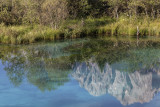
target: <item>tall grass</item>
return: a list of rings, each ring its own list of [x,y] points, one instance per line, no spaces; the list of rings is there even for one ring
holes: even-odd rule
[[[14,26],[16,25],[10,26],[5,26],[4,24],[0,24],[0,43],[11,44],[25,44],[32,43],[40,41],[50,41],[62,39],[71,38],[77,38],[87,36],[92,36],[98,33],[97,28],[100,26],[105,25],[110,22],[111,18],[100,18],[96,19],[92,18],[88,18],[88,19],[81,20],[83,19],[69,20],[65,21],[59,28],[59,29],[56,30],[46,26],[38,25],[31,25],[33,26],[24,25]]]
[[[143,17],[139,18],[132,17],[132,18],[121,16],[118,21],[110,18],[105,17],[99,18],[76,19],[72,20],[67,20],[57,29],[56,30],[51,28],[47,26],[37,25],[22,25],[14,26],[16,25],[10,26],[5,26],[4,24],[0,24],[0,43],[13,44],[25,44],[32,43],[40,41],[52,41],[61,39],[72,38],[76,38],[90,36],[92,37],[97,36],[125,36],[129,37],[136,36],[137,34],[137,26],[139,30],[139,35],[140,37],[151,36],[160,36],[160,19],[151,19],[146,17],[142,18]]]
[[[149,36],[160,36],[160,19],[151,19],[146,17],[142,18],[132,18],[122,17],[117,21],[115,22],[105,26],[100,27],[101,31],[105,32],[105,35],[109,35],[114,36],[112,35],[121,36],[136,36],[137,34],[137,26],[139,31],[139,35],[140,37]]]
[[[45,40],[53,40],[57,39],[61,32],[58,30],[54,30],[48,27],[38,25],[30,26],[22,26],[24,25],[18,26],[5,26],[4,24],[0,24],[0,43],[13,44],[26,44],[35,42]]]

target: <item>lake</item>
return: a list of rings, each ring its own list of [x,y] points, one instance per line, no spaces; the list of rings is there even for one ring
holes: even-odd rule
[[[25,45],[0,45],[0,107],[160,107],[160,40],[155,38],[151,39],[145,38],[139,40],[135,39],[115,38],[93,38],[95,39],[85,38],[86,39],[81,39],[40,43]]]

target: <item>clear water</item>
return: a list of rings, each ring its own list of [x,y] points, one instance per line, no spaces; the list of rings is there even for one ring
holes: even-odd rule
[[[0,107],[124,107],[160,107],[160,43],[155,40],[142,39],[137,42],[136,40],[128,40],[115,38],[113,39],[106,39],[84,39],[51,43],[43,43],[28,45],[19,46],[1,45],[0,48]]]

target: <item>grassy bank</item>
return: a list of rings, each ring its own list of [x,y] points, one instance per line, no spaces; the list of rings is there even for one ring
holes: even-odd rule
[[[137,35],[137,26],[138,28],[139,33],[138,33],[140,37],[149,36],[160,36],[160,19],[153,19],[145,17],[137,18],[133,17],[135,18],[120,17],[119,20],[113,23],[109,24],[105,26],[103,26],[100,28],[102,33],[106,34],[104,35],[119,36],[130,36],[132,37]]]
[[[10,26],[5,26],[4,24],[0,24],[0,43],[9,44],[25,44],[32,43],[40,41],[52,41],[62,39],[67,39],[84,37],[89,36],[93,37],[94,36],[127,36],[133,37],[137,35],[137,26],[138,28],[140,37],[145,36],[160,36],[160,19],[156,19],[142,18],[132,18],[120,17],[117,21],[113,19],[109,18],[98,18],[96,19],[90,18],[82,20],[68,20],[66,21],[57,29],[56,30],[52,28],[47,26],[37,25],[20,25],[14,26],[16,25]]]
[[[0,24],[0,43],[11,44],[25,44],[32,43],[40,41],[50,41],[62,39],[73,38],[77,38],[86,36],[93,35],[97,33],[97,28],[98,28],[112,22],[113,20],[110,18],[104,18],[94,19],[88,18],[90,19],[80,20],[68,20],[61,25],[58,29],[54,30],[56,29],[50,27],[39,25],[27,25],[9,26],[5,26],[4,24]]]
[[[61,33],[59,30],[53,30],[50,28],[43,26],[38,25],[30,26],[5,26],[1,24],[0,29],[0,43],[11,44],[26,44],[36,42],[43,40],[55,40],[53,39],[58,38]]]

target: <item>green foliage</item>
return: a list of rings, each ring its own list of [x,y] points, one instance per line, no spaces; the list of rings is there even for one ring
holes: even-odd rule
[[[40,24],[49,25],[52,27],[58,26],[59,24],[68,18],[72,18],[70,19],[77,18],[96,17],[109,16],[113,16],[118,19],[120,14],[124,14],[130,16],[130,17],[137,16],[146,15],[147,17],[149,16],[153,18],[159,17],[159,13],[160,8],[159,4],[160,4],[159,0],[26,0],[11,0],[13,1],[7,0],[0,0],[0,22],[3,22],[8,25],[9,24]]]
[[[160,4],[159,0],[10,0],[0,0],[0,43],[20,44],[25,43],[31,43],[43,40],[53,40],[71,38],[76,38],[90,36],[122,36],[133,36],[137,35],[137,30],[140,36],[160,36],[159,24],[160,22],[159,18],[160,16]]]

